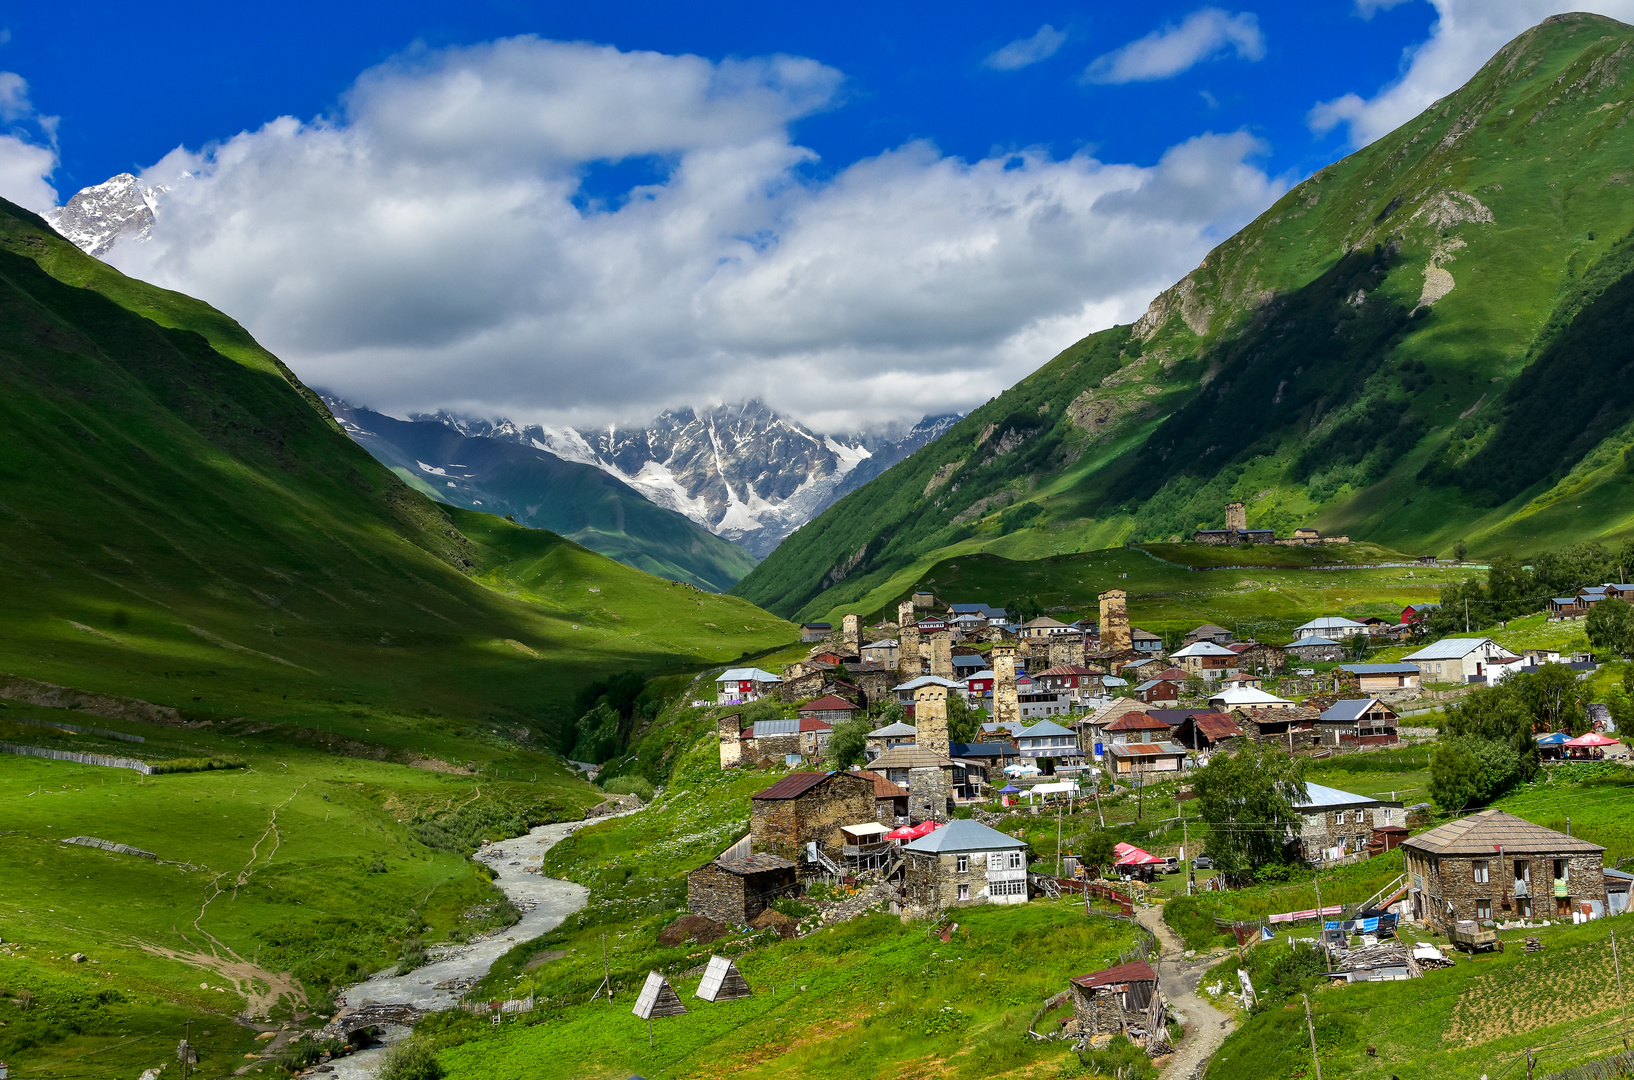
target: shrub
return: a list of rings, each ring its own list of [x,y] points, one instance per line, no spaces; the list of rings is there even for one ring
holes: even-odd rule
[[[1109,1077],[1117,1076],[1132,1080],[1157,1080],[1159,1073],[1144,1050],[1122,1035],[1117,1035],[1102,1048],[1083,1051],[1080,1055],[1080,1061],[1094,1074]]]
[[[651,801],[655,793],[653,785],[643,777],[635,776],[622,776],[610,779],[601,785],[603,791],[612,794],[635,795],[644,803]]]
[[[391,1047],[386,1054],[377,1076],[381,1080],[440,1080],[446,1073],[436,1059],[434,1050],[428,1042],[417,1038],[412,1038]]]

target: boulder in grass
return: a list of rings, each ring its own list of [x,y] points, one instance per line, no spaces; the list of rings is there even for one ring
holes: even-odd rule
[[[790,938],[796,934],[798,927],[797,920],[781,912],[768,908],[755,917],[750,924],[754,929],[773,929],[783,938]]]
[[[710,943],[726,935],[728,927],[704,916],[686,915],[677,919],[662,929],[657,936],[658,944],[665,947],[674,947],[690,941],[700,944]]]

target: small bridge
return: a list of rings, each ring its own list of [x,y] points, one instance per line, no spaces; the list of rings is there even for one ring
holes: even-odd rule
[[[343,1011],[335,1016],[319,1033],[319,1039],[335,1038],[346,1039],[355,1033],[370,1028],[390,1025],[411,1026],[427,1014],[427,1010],[405,1004],[368,1003],[356,1009]]]

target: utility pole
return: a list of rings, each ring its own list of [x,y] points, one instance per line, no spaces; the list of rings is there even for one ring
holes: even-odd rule
[[[1060,878],[1061,874],[1061,846],[1062,814],[1059,802],[1057,802],[1057,857],[1055,873],[1056,878]]]
[[[1101,809],[1101,804],[1099,796],[1099,783],[1097,777],[1093,787],[1093,792],[1096,804],[1099,826],[1103,831],[1105,828],[1104,816]]]
[[[1308,995],[1302,992],[1312,1054],[1316,1080],[1321,1080],[1321,1073],[1314,1033],[1314,1029]]]
[[[1470,632],[1469,611],[1469,603],[1468,598],[1466,595],[1464,602],[1466,621],[1466,633]]]
[[[1185,869],[1187,878],[1187,896],[1192,896],[1193,881],[1192,862],[1188,843],[1189,837],[1187,820],[1182,815],[1183,837],[1183,850],[1186,854],[1185,861],[1186,865]]]
[[[1332,969],[1331,957],[1325,925],[1326,920],[1320,893],[1319,877],[1314,881],[1317,903],[1317,911],[1319,927],[1319,934],[1324,954],[1324,960],[1327,971]],[[1314,1053],[1314,1040],[1313,1042],[1313,1055]]]

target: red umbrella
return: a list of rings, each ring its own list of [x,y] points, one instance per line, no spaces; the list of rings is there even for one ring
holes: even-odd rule
[[[1131,845],[1121,843],[1116,845],[1114,850],[1118,857],[1114,865],[1131,866],[1148,865],[1162,863],[1167,861]]]
[[[1571,747],[1599,747],[1615,745],[1619,741],[1595,732],[1591,732],[1577,738],[1567,740],[1563,745]]]
[[[886,839],[911,840],[919,838],[941,827],[942,823],[928,820],[916,826],[903,826],[886,834]]]

